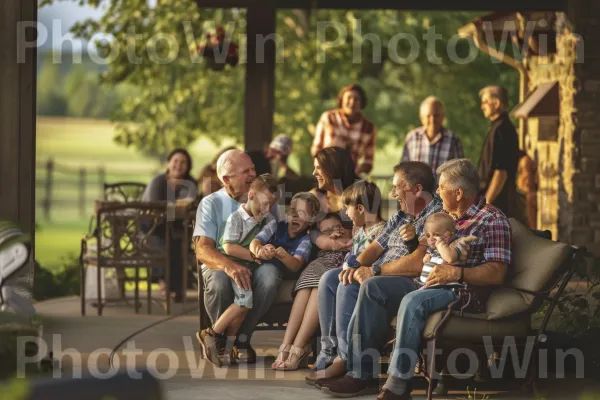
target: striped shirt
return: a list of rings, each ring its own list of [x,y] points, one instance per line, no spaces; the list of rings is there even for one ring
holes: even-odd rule
[[[361,115],[358,121],[350,124],[346,116],[340,109],[336,109],[323,113],[317,125],[316,132],[312,146],[313,154],[322,149],[328,147],[340,147],[348,150],[355,164],[357,166],[360,160],[362,164],[373,165],[376,133],[376,129],[373,123]]]
[[[436,173],[438,167],[448,160],[464,157],[462,145],[457,136],[452,132],[443,127],[431,142],[426,134],[424,127],[420,127],[409,132],[406,137],[401,161],[419,161],[430,165],[434,174]]]
[[[345,258],[343,265],[344,270],[351,268],[348,264],[348,260],[351,255],[357,256],[361,254],[364,249],[370,245],[381,232],[384,227],[384,222],[382,221],[370,227],[366,232],[363,226],[359,228],[353,233],[353,242],[352,249],[348,253]]]
[[[422,271],[419,280],[418,284],[425,284],[429,275],[433,269],[437,265],[444,264],[446,263],[436,251],[428,248],[427,253],[432,256],[428,262],[424,263]]]

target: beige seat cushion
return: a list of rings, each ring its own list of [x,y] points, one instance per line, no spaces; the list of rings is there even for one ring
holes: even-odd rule
[[[512,232],[512,264],[508,269],[507,284],[508,288],[501,288],[494,291],[489,298],[486,309],[487,318],[491,320],[503,318],[520,313],[527,310],[534,299],[533,295],[525,294],[509,288],[515,288],[533,291],[539,291],[545,289],[557,270],[574,251],[572,247],[566,244],[541,238],[532,233],[529,229],[511,217],[510,221]]]
[[[529,335],[530,319],[528,315],[521,315],[514,318],[508,318],[501,320],[492,321],[487,319],[485,314],[462,316],[452,315],[441,332],[438,332],[444,339],[451,340],[475,342],[481,342],[483,336],[488,336],[495,340],[501,340],[508,336],[523,337]],[[443,315],[443,311],[439,311],[429,317],[423,332],[423,339],[433,339],[435,327],[439,324]]]
[[[280,304],[291,303],[293,302],[292,293],[296,283],[296,280],[283,280],[281,284],[274,304]]]
[[[513,247],[513,264],[509,272],[510,286],[516,288],[525,289],[531,291],[539,291],[543,289],[547,286],[549,280],[561,264],[562,264],[573,254],[574,250],[570,245],[541,238],[532,233],[529,229],[517,221],[511,218],[510,220],[513,237],[512,243]]]

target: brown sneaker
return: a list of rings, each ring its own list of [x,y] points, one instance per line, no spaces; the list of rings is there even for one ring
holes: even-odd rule
[[[317,389],[321,389],[325,387],[329,387],[331,384],[340,379],[344,377],[343,375],[341,376],[325,378],[321,378],[316,380],[314,385]]]
[[[209,333],[208,328],[203,330],[196,333],[196,336],[202,348],[204,358],[216,366],[221,368],[221,362],[219,358],[219,338]]]
[[[356,379],[346,375],[336,380],[327,386],[323,386],[321,390],[322,392],[336,397],[347,398],[379,393],[379,381],[375,379],[366,380]]]

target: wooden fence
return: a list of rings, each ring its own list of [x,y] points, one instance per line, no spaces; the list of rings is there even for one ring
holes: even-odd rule
[[[37,161],[36,166],[36,206],[42,210],[43,219],[50,221],[53,209],[60,208],[75,211],[82,217],[87,217],[94,204],[94,200],[101,199],[103,195],[105,183],[113,183],[119,181],[131,180],[144,182],[148,182],[157,171],[148,169],[143,170],[139,169],[116,170],[111,169],[107,172],[105,165],[91,166],[75,166],[57,163],[52,158],[45,161]]]
[[[137,181],[147,183],[159,171],[148,169],[107,170],[104,165],[92,166],[75,166],[57,163],[53,158],[36,163],[36,204],[46,222],[51,220],[53,210],[60,209],[75,213],[80,217],[88,217],[93,210],[94,200],[102,199],[104,190],[104,184],[122,181]],[[392,176],[372,176],[371,180],[377,184],[381,191],[384,203],[382,205],[385,211],[394,211],[397,206],[397,202],[389,197],[392,180]]]

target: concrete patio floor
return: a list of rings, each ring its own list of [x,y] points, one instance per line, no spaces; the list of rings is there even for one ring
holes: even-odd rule
[[[165,398],[171,400],[206,399],[328,399],[333,398],[307,385],[304,380],[307,370],[285,372],[273,371],[270,367],[283,336],[283,331],[256,332],[252,341],[259,357],[256,365],[241,365],[228,368],[215,368],[200,358],[200,348],[195,337],[198,325],[197,314],[194,310],[189,314],[169,320],[135,336],[120,348],[114,358],[114,366],[120,370],[134,373],[145,370],[149,371],[155,376],[160,376]],[[55,358],[61,360],[61,369],[54,371],[55,376],[65,378],[93,373],[97,376],[110,373],[109,354],[126,337],[141,329],[166,317],[160,305],[153,306],[153,315],[144,314],[145,308],[138,314],[134,314],[132,305],[114,305],[106,307],[102,317],[95,316],[96,309],[88,306],[88,316],[80,317],[79,297],[67,297],[41,302],[35,305],[43,324],[43,339]],[[600,392],[600,384],[586,380],[567,381],[563,379],[543,382],[542,386],[545,399],[578,399],[582,393],[589,391]],[[487,393],[490,399],[505,399],[516,400],[532,398],[521,393],[507,393],[505,388],[496,387],[483,393],[478,392],[478,398]],[[436,396],[435,399],[468,399],[467,391],[462,390],[452,392],[446,396]],[[183,305],[174,305],[172,315],[180,313],[184,310]],[[195,309],[195,300],[189,299],[185,309]],[[424,390],[419,390],[413,399],[425,399]],[[375,395],[362,397],[375,399]]]

